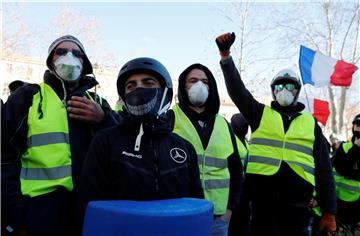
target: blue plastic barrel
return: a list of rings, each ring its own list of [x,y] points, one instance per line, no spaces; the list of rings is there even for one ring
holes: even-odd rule
[[[202,236],[207,236],[211,235],[211,227],[213,220],[213,206],[208,200],[189,198],[181,198],[179,199],[174,199],[151,201],[129,201],[125,200],[103,201],[98,201],[90,202],[87,208],[84,223],[83,236],[136,236],[167,235],[171,236],[176,235],[187,236],[191,235]]]

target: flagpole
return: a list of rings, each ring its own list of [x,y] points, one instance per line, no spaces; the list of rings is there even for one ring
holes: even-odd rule
[[[311,110],[310,107],[311,109],[308,96],[305,88],[304,84],[303,84],[305,95],[308,107],[309,112],[311,113]]]
[[[299,62],[298,62],[301,78],[301,83],[303,88],[304,86],[304,90],[307,103],[308,107],[308,111],[312,114],[311,109],[308,96],[304,85],[305,85],[303,79],[304,79],[303,76],[301,68],[301,59],[302,49],[305,48],[305,46],[304,48],[301,44],[300,47],[300,51]]]

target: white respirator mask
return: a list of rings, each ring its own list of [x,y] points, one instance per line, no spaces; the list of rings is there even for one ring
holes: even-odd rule
[[[61,56],[54,62],[54,66],[55,66],[54,70],[59,77],[63,80],[67,82],[71,82],[75,81],[79,79],[83,68],[82,64],[78,58],[74,56],[71,52],[69,52],[65,55]]]
[[[280,91],[274,96],[276,97],[276,101],[282,106],[289,106],[294,100],[294,96],[292,92],[285,89],[284,89]]]
[[[188,91],[188,96],[189,100],[194,106],[199,107],[203,106],[207,100],[209,94],[209,90],[208,86],[201,81],[199,81],[192,85]]]

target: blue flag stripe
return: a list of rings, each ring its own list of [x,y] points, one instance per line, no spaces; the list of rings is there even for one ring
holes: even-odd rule
[[[310,84],[314,85],[314,83],[311,78],[312,78],[311,68],[312,66],[315,54],[315,51],[312,50],[306,47],[301,45],[300,49],[299,64],[301,76],[304,85],[305,84]]]

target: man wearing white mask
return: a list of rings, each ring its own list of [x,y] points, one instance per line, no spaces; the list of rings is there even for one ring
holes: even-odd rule
[[[242,166],[236,144],[234,133],[225,118],[218,114],[220,103],[219,96],[215,79],[210,70],[202,64],[193,64],[183,71],[179,77],[178,94],[179,103],[174,106],[169,115],[174,121],[174,132],[189,141],[195,148],[197,154],[201,180],[204,192],[205,198],[214,204],[214,223],[212,229],[212,235],[227,235],[229,223],[233,210],[237,208],[239,204],[242,181]]]
[[[97,130],[116,124],[116,115],[111,109],[108,103],[94,93],[86,91],[94,87],[99,83],[92,77],[87,75],[93,72],[91,63],[86,55],[82,44],[75,36],[67,35],[55,40],[49,47],[46,63],[49,70],[45,71],[43,84],[25,84],[16,89],[9,97],[4,106],[2,117],[5,126],[2,127],[2,152],[1,163],[2,231],[2,235],[73,235],[75,231],[75,204],[77,196],[81,167],[92,137]]]
[[[336,228],[335,216],[336,210],[336,201],[335,186],[327,146],[321,129],[310,113],[303,111],[305,106],[297,101],[301,87],[300,78],[294,71],[287,69],[279,71],[271,81],[271,90],[274,101],[269,106],[258,102],[246,88],[240,76],[230,55],[230,48],[235,40],[235,33],[227,33],[217,37],[216,41],[221,57],[220,65],[224,75],[228,93],[235,104],[249,123],[252,132],[249,149],[249,157],[246,170],[245,190],[251,202],[251,219],[250,234],[254,236],[270,235],[275,236],[302,236],[309,235],[308,229],[310,218],[309,203],[315,188],[322,213],[319,229],[313,231],[320,231],[322,235],[334,235]]]

